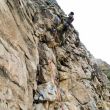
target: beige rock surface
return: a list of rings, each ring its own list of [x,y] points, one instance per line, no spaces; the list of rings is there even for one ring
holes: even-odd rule
[[[108,81],[106,76],[102,75],[102,72],[95,73],[95,78],[91,77],[96,68],[93,67],[94,62],[92,57],[85,47],[80,41],[78,34],[75,33],[75,29],[73,27],[69,27],[68,31],[62,35],[58,30],[56,34],[50,31],[54,24],[54,17],[57,15],[62,15],[66,16],[60,8],[55,0],[51,0],[50,4],[47,0],[0,0],[0,110],[102,110],[100,109],[106,110],[110,109],[109,103],[110,99],[109,90],[106,86],[106,80]],[[61,40],[61,36],[65,38],[65,45],[61,46],[59,42],[55,40]]]

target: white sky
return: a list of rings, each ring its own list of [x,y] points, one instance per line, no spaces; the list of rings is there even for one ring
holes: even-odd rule
[[[110,43],[110,0],[57,0],[57,1],[61,7],[65,12],[67,14],[72,11],[74,11],[75,15],[74,16],[75,19],[73,23],[74,27],[79,31],[80,36],[79,36],[81,40],[87,48],[96,58],[100,58],[105,61],[109,63],[110,65],[110,49],[109,51]]]

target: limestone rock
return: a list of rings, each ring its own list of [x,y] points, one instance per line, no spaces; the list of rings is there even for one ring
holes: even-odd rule
[[[42,101],[40,102],[47,101],[51,101],[51,102],[56,100],[57,94],[56,95],[57,91],[57,87],[53,84],[51,83],[53,82],[48,82],[48,83],[38,86],[38,88],[34,98],[35,101],[40,101],[38,102]]]
[[[61,31],[56,28],[56,24],[54,24],[55,17],[58,16],[61,22],[62,18],[65,21],[67,17],[58,4],[56,0],[0,0],[0,110],[99,110],[101,109],[106,110],[110,110],[110,103],[109,105],[110,97],[110,83],[105,74],[99,69],[98,74],[93,66],[96,62],[96,60],[81,42],[79,38],[79,34],[73,26],[69,26],[67,32],[61,33]],[[64,45],[60,44],[64,43]],[[63,26],[63,24],[60,25]]]
[[[88,92],[83,84],[79,83],[76,83],[73,88],[72,91],[73,96],[76,98],[77,98],[77,99],[81,104],[85,104],[89,102],[90,101],[90,97]]]

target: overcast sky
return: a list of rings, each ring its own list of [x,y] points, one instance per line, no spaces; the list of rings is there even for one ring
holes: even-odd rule
[[[75,15],[74,17],[75,19],[73,23],[74,27],[79,31],[81,41],[82,41],[87,48],[96,58],[100,58],[105,61],[109,63],[110,64],[110,30],[110,0],[57,0],[57,1],[61,7],[65,12],[67,15],[70,11],[74,11]]]

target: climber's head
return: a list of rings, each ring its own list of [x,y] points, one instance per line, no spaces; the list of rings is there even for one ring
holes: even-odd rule
[[[74,12],[70,12],[71,15],[74,15]]]
[[[70,12],[68,16],[71,18],[73,18],[74,14],[74,12]]]

